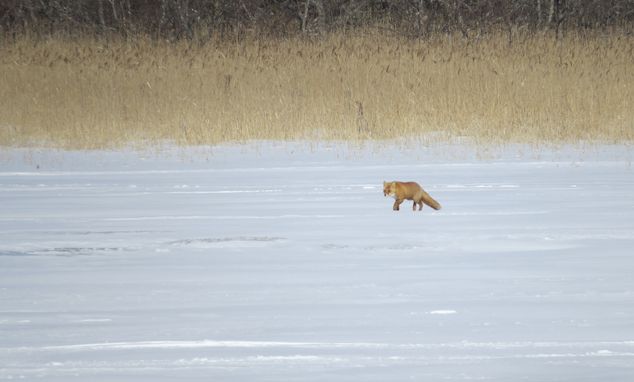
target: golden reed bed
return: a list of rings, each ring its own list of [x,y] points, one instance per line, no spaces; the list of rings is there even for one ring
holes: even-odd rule
[[[550,34],[518,36],[510,44],[505,33],[470,42],[453,35],[424,41],[366,33],[350,35],[334,34],[318,40],[296,39],[274,40],[249,39],[237,42],[169,43],[137,38],[130,40],[65,39],[61,38],[37,41],[26,38],[0,42],[0,145],[21,146],[41,145],[70,148],[94,148],[152,144],[165,141],[193,145],[260,139],[293,140],[297,139],[376,140],[396,138],[438,140],[468,137],[479,143],[523,142],[527,143],[596,141],[601,142],[632,142],[634,138],[634,37],[615,34],[583,36],[571,34],[558,41]]]

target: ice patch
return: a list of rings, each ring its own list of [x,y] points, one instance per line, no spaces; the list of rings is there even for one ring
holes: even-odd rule
[[[270,243],[283,241],[287,239],[280,237],[256,236],[251,237],[247,236],[242,236],[238,237],[213,238],[191,239],[186,239],[173,241],[166,244],[170,245],[204,249],[205,248],[218,248],[241,247],[260,247],[265,246]]]
[[[85,256],[102,255],[119,252],[130,251],[130,248],[114,247],[57,247],[53,248],[37,248],[29,250],[20,251],[12,250],[0,250],[0,257],[4,256],[11,257],[38,256],[74,257],[75,256]]]
[[[28,256],[35,256],[35,254],[27,252],[15,251],[0,251],[0,257],[5,256],[9,257]]]
[[[103,255],[113,253],[128,251],[130,250],[129,248],[115,247],[57,247],[55,248],[51,248],[35,250],[31,251],[32,254],[38,256],[48,256],[46,255],[55,256],[70,257],[77,256]]]
[[[165,192],[168,194],[228,194],[261,193],[270,193],[281,192],[284,190],[278,189],[257,189],[253,190],[221,190],[199,191],[175,191]]]
[[[486,183],[481,184],[449,184],[445,185],[445,189],[516,189],[521,187],[517,184],[504,184]]]
[[[321,214],[315,214],[311,215],[305,214],[287,214],[283,215],[216,215],[186,215],[164,216],[149,216],[127,217],[116,217],[103,219],[103,221],[150,221],[163,220],[167,221],[174,220],[265,220],[288,219],[307,219],[305,218],[322,219],[347,218],[351,215]],[[10,220],[16,220],[13,216]]]
[[[428,314],[435,315],[452,315],[457,313],[457,311],[455,310],[432,310],[434,311],[429,311]]]
[[[22,352],[51,351],[92,351],[115,350],[150,349],[184,349],[213,348],[288,349],[294,348],[311,349],[426,349],[430,350],[447,349],[486,349],[493,350],[516,349],[583,349],[600,347],[598,351],[589,349],[587,353],[591,352],[599,355],[611,355],[616,353],[605,349],[605,347],[620,347],[634,350],[634,341],[614,341],[560,342],[556,341],[546,342],[519,341],[515,342],[477,342],[465,341],[441,343],[402,343],[380,342],[299,342],[277,341],[247,341],[213,340],[184,340],[182,341],[158,341],[112,342],[33,347],[3,348],[3,350]],[[620,352],[629,354],[632,352]]]

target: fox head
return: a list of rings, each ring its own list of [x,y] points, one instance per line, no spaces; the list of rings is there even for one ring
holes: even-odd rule
[[[394,182],[385,182],[384,180],[383,184],[383,188],[384,196],[392,196],[394,193]]]

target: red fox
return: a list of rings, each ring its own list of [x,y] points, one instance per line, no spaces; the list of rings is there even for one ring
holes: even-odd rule
[[[395,198],[395,201],[393,206],[393,210],[398,211],[399,209],[399,205],[405,200],[413,200],[413,210],[416,211],[417,203],[419,207],[419,211],[423,208],[423,203],[428,205],[434,209],[437,210],[441,209],[441,205],[435,200],[416,182],[401,182],[397,181],[387,182],[383,181],[383,186],[384,196],[391,196]]]

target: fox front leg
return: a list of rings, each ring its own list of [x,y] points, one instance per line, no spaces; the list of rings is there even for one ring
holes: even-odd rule
[[[394,201],[393,209],[394,211],[398,211],[399,210],[399,206],[403,201],[403,199],[398,199]]]

